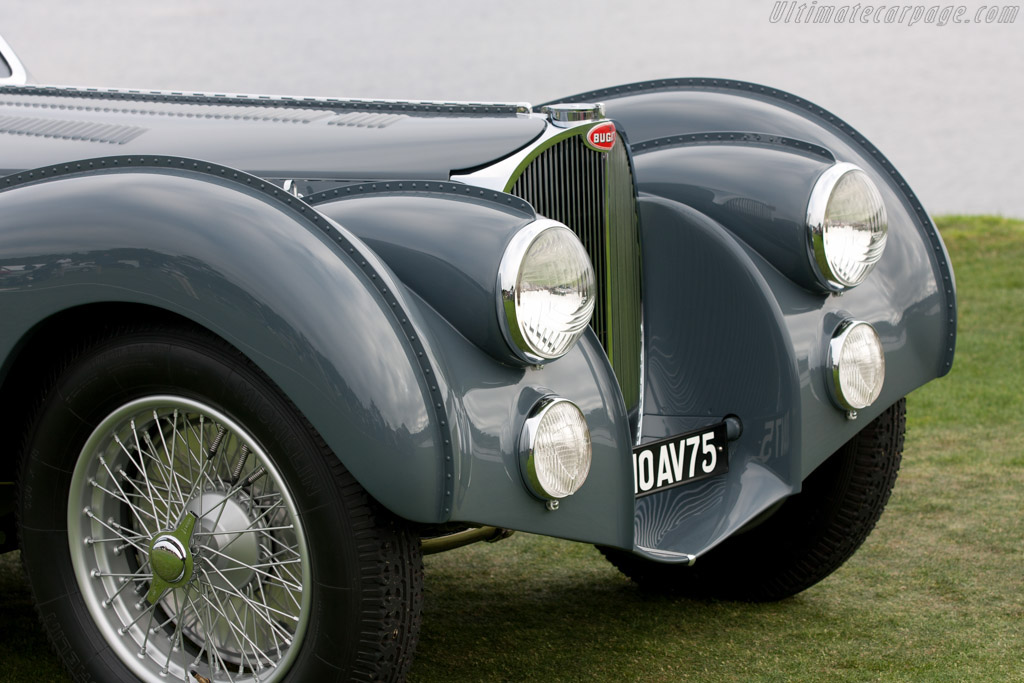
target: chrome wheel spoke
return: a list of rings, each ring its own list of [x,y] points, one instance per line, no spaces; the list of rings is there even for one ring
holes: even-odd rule
[[[228,535],[238,535],[250,533],[257,533],[266,535],[271,531],[276,531],[291,530],[295,528],[294,525],[256,528],[237,529],[213,532],[196,532],[194,536],[199,537],[217,534]]]
[[[207,653],[207,663],[212,673],[217,673],[223,671],[227,672],[229,668],[217,648],[211,647],[208,638],[202,642],[202,647],[198,653],[194,664],[198,664],[204,651]],[[202,632],[209,633],[213,632],[214,621],[210,612],[211,608],[210,601],[204,598],[202,606],[207,618],[202,620],[202,612],[193,605],[199,618]]]
[[[240,568],[244,568],[264,577],[264,579],[272,581],[276,580],[280,582],[283,587],[300,592],[302,588],[300,584],[289,584],[285,582],[277,576],[261,569],[261,567],[270,567],[277,566],[273,563],[269,563],[260,565],[253,565],[247,564],[228,555],[212,548],[207,548],[208,551],[218,556],[226,559],[239,565]],[[232,571],[229,569],[216,569],[217,573],[223,575],[223,571]]]
[[[148,525],[143,521],[139,515],[140,511],[129,499],[128,495],[123,490],[118,479],[110,469],[105,459],[100,455],[98,461],[106,473],[113,484],[121,495],[118,497],[98,483],[95,478],[90,478],[90,484],[124,503],[135,517],[143,533],[148,535],[151,531]],[[146,512],[148,516],[152,517],[155,523],[156,519],[153,514]]]
[[[262,651],[246,632],[247,621],[250,615],[247,611],[245,619],[240,615],[234,602],[230,600],[226,604],[233,614],[228,616],[225,608],[216,592],[209,594],[212,599],[210,604],[217,603],[217,611],[231,630],[240,649],[245,653],[247,648],[242,647],[242,639],[248,644],[254,652],[257,658],[261,656],[265,658],[269,665],[273,665],[274,659]],[[242,627],[237,626],[238,622],[242,622]]]
[[[133,534],[130,536],[126,533],[122,532],[123,527],[112,521],[105,522],[98,517],[88,508],[84,515],[103,528],[111,532],[120,540],[128,544],[143,553],[148,552],[139,541],[145,542],[146,537]],[[103,539],[106,540],[116,540],[114,539]]]
[[[159,428],[160,420],[158,413],[153,410],[153,415],[161,441],[164,455],[168,458],[167,469],[170,479],[176,491],[179,500],[182,506],[186,500],[180,488],[179,481],[183,477],[174,470],[175,463],[173,450],[168,446],[164,430]],[[147,442],[156,453],[158,451],[153,444],[151,438],[147,432],[146,438]],[[174,423],[170,426],[173,432],[176,428],[177,411],[174,411]],[[172,445],[175,440],[172,437]]]
[[[213,591],[222,592],[232,596],[240,598],[251,606],[258,607],[258,603],[250,599],[236,589],[228,589],[215,585],[212,583],[208,585]],[[275,613],[284,619],[291,621],[297,620],[296,616],[287,613],[283,611],[267,607],[267,610]],[[226,579],[223,573],[211,562],[207,560],[209,566],[221,579]],[[268,616],[267,623],[272,623]]]

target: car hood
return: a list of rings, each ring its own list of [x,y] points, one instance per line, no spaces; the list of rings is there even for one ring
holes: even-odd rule
[[[0,175],[77,159],[117,155],[172,155],[211,161],[269,178],[313,178],[347,180],[396,179],[446,179],[453,173],[489,164],[530,143],[544,131],[544,119],[529,115],[529,105],[349,100],[102,90],[38,86],[0,87]]]

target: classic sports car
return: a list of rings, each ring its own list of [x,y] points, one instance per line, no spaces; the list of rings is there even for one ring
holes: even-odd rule
[[[29,85],[17,60],[0,41],[0,419],[9,440],[0,462],[0,551],[20,548],[45,629],[72,674],[82,680],[303,681],[401,679],[409,668],[420,624],[423,555],[520,530],[595,544],[618,569],[649,590],[746,600],[777,600],[829,576],[863,543],[887,502],[902,457],[906,393],[950,370],[955,349],[956,289],[944,244],[906,182],[879,151],[839,118],[795,96],[744,82],[686,78],[639,83],[571,96],[545,105],[380,101],[86,89]]]

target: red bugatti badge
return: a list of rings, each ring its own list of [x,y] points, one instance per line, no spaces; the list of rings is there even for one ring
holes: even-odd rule
[[[617,138],[617,134],[614,123],[610,122],[603,122],[592,127],[586,134],[585,139],[588,145],[594,149],[599,151],[606,152],[610,151],[614,146]]]

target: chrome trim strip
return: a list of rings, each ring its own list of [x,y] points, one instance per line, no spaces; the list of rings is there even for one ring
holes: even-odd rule
[[[641,297],[640,310],[640,339],[639,396],[639,400],[637,408],[638,416],[635,429],[634,442],[634,446],[640,446],[643,438],[643,430],[645,383],[645,347],[642,299]]]
[[[0,56],[9,67],[12,72],[10,76],[0,77],[0,86],[15,85],[25,85],[27,81],[27,73],[23,65],[8,43],[0,35]]]
[[[494,164],[468,174],[452,175],[450,180],[501,192],[508,192],[524,167],[546,149],[564,138],[579,134],[579,128],[587,126],[590,122],[575,124],[567,128],[560,128],[549,123],[539,137],[526,147]]]
[[[190,103],[227,104],[257,104],[265,106],[282,106],[298,108],[317,108],[341,110],[376,111],[413,114],[492,115],[509,114],[519,116],[532,116],[532,106],[525,102],[477,102],[344,98],[235,93],[189,92],[179,91],[121,88],[101,88],[58,85],[29,85],[5,81],[0,84],[17,86],[8,93],[34,96],[73,97],[103,99],[122,99],[134,101],[179,101]]]
[[[696,556],[691,554],[636,545],[636,549],[648,555],[679,563],[688,566],[692,566],[697,560]]]

